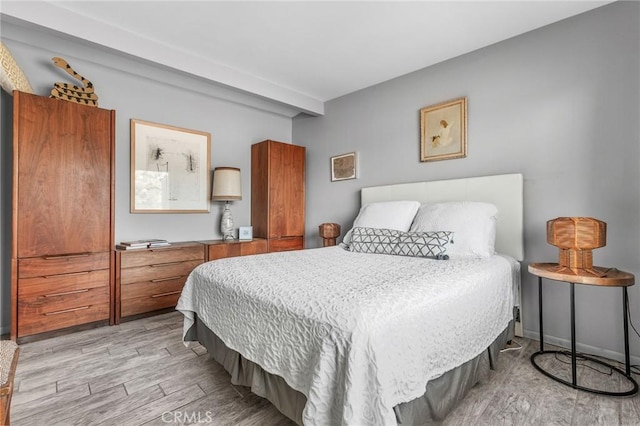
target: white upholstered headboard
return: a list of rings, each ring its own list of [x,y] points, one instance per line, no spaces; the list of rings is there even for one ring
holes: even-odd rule
[[[506,254],[520,261],[524,260],[523,227],[523,179],[522,174],[505,174],[501,175],[401,184],[370,187],[361,189],[361,204],[383,201],[416,200],[422,203],[430,203],[450,201],[479,201],[493,203],[498,208],[498,216],[496,234],[496,252]]]

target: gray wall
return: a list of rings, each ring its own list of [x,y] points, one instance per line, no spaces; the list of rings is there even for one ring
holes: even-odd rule
[[[250,145],[265,139],[272,139],[291,142],[292,122],[291,117],[295,112],[279,105],[206,83],[171,70],[134,60],[68,37],[61,37],[33,26],[8,21],[2,17],[2,41],[8,46],[38,94],[47,95],[55,81],[74,82],[69,76],[51,63],[52,56],[59,56],[67,60],[74,69],[94,83],[101,108],[116,109],[116,202],[115,235],[116,241],[144,238],[163,238],[174,241],[220,238],[219,226],[222,207],[220,203],[211,203],[211,212],[207,214],[130,214],[130,208],[130,134],[129,125],[132,118],[210,132],[212,137],[211,150],[211,168],[218,166],[234,166],[242,169],[243,199],[231,205],[236,227],[250,224]],[[0,332],[8,332],[10,321],[11,155],[11,96],[2,91],[0,168],[0,246],[2,250],[0,260]]]
[[[640,3],[618,2],[483,49],[328,102],[323,117],[296,116],[293,124],[293,142],[307,146],[307,246],[319,245],[317,226],[325,221],[341,223],[344,231],[350,227],[359,207],[359,188],[374,185],[518,172],[525,175],[525,255],[522,290],[525,335],[538,338],[537,281],[525,271],[527,263],[557,260],[557,249],[545,243],[545,222],[559,216],[592,216],[608,223],[607,246],[594,252],[595,263],[640,274],[639,104]],[[419,108],[462,96],[468,96],[468,156],[462,159],[425,163],[419,161]],[[622,350],[621,290],[578,285],[576,299],[579,349],[617,356]],[[545,334],[552,336],[548,341],[565,344],[570,337],[569,284],[545,284]],[[358,152],[360,179],[330,183],[329,157],[352,151]],[[634,323],[640,326],[640,285],[630,288],[631,310]],[[640,339],[632,335],[632,354],[640,357]]]

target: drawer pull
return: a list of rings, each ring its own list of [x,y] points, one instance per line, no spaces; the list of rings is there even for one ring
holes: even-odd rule
[[[167,281],[178,279],[182,277],[183,276],[175,276],[171,277],[155,279],[150,280],[150,282],[155,283]]]
[[[44,297],[51,297],[62,296],[66,295],[82,293],[87,292],[90,290],[88,289],[79,289],[81,290],[76,290],[70,291],[44,295]]]
[[[164,267],[177,265],[183,263],[182,261],[179,261],[175,262],[159,264],[149,265],[153,268],[160,267]]]
[[[91,253],[80,253],[82,254],[65,255],[61,255],[45,256],[44,259],[47,260],[53,260],[69,258],[68,259],[83,257],[89,257]]]
[[[90,307],[90,305],[86,305],[88,306],[85,306],[74,308],[63,310],[46,313],[43,315],[48,316],[49,316],[61,314],[68,313],[81,310],[89,309]]]
[[[181,290],[177,290],[179,291],[175,291],[158,294],[151,295],[152,298],[162,297],[170,295],[177,294],[181,293]]]
[[[62,274],[51,275],[47,275],[43,277],[48,279],[50,278],[63,277],[72,276],[89,274],[91,272],[89,271],[83,271],[79,272],[75,272]]]
[[[182,248],[180,247],[173,247],[169,246],[167,247],[158,247],[151,249],[148,250],[151,251],[157,251],[172,250],[182,250]]]

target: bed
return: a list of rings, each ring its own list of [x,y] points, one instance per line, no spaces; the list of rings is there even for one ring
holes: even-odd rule
[[[176,309],[184,314],[184,342],[199,341],[231,375],[232,383],[250,386],[253,392],[270,400],[280,411],[300,425],[362,425],[425,424],[442,419],[491,368],[505,342],[514,335],[514,307],[519,304],[519,263],[523,258],[522,225],[522,175],[504,175],[364,188],[361,192],[361,210],[342,246],[223,259],[202,264],[189,275]],[[456,215],[468,216],[470,211],[479,218],[490,215],[492,227],[474,224],[470,229],[422,229],[454,223]],[[479,230],[493,236],[489,252],[470,255],[464,251],[476,243],[467,236]],[[388,252],[400,248],[407,252]],[[422,254],[412,252],[417,246]]]

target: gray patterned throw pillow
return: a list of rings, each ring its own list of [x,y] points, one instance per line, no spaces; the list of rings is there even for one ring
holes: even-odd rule
[[[399,255],[405,256],[424,257],[440,259],[448,259],[446,253],[446,245],[451,242],[453,233],[448,231],[420,232],[405,232],[394,230],[373,228],[357,227],[352,229],[352,238],[350,244],[349,250],[354,252]]]
[[[400,232],[395,230],[374,228],[358,227],[353,229],[350,245],[350,251],[365,253],[388,254],[395,254],[395,249]]]

